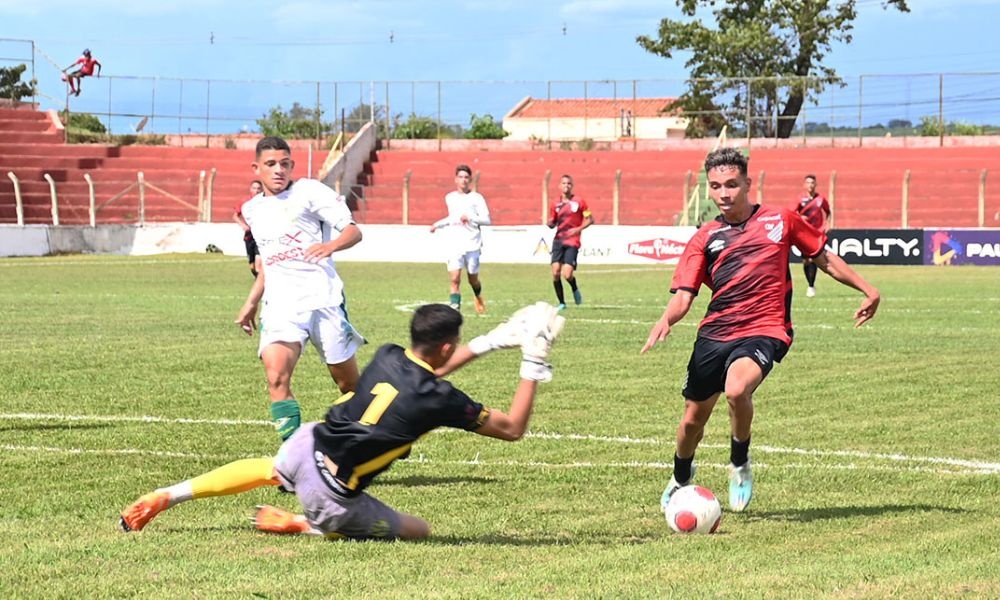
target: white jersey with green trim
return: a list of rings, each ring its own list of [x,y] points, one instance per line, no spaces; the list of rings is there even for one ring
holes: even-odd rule
[[[462,193],[456,190],[447,194],[445,199],[448,210],[448,216],[434,223],[436,228],[448,228],[444,230],[453,251],[463,253],[481,250],[482,244],[481,230],[482,226],[491,224],[491,218],[485,198],[477,192]],[[467,217],[467,222],[462,222],[462,216]]]
[[[242,214],[249,225],[258,246],[265,274],[265,289],[263,299],[268,308],[298,312],[341,305],[343,301],[343,283],[336,270],[334,261],[331,256],[314,263],[303,260],[305,250],[314,244],[330,241],[354,221],[345,199],[323,183],[312,179],[299,179],[278,195],[257,195],[242,206]]]

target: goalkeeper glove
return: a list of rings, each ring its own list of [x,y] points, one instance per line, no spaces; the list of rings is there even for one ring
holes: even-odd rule
[[[522,308],[515,312],[504,322],[486,334],[474,338],[468,343],[468,347],[475,355],[480,356],[494,350],[521,346],[526,338],[526,322],[539,311],[537,305],[531,305]]]

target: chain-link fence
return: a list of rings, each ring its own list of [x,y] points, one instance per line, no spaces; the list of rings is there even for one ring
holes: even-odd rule
[[[498,122],[525,97],[543,100],[573,100],[578,114],[566,115],[582,121],[577,141],[589,138],[599,129],[593,106],[610,99],[621,102],[623,122],[615,131],[619,139],[647,137],[632,119],[630,104],[649,99],[674,99],[688,93],[682,115],[688,124],[686,136],[715,136],[725,124],[731,139],[764,140],[837,138],[839,146],[873,137],[979,135],[1000,133],[1000,73],[863,75],[831,80],[787,77],[704,80],[502,81],[247,81],[118,76],[84,78],[82,95],[71,98],[60,76],[59,65],[28,40],[0,40],[0,68],[24,63],[38,82],[39,101],[52,103],[54,108],[95,115],[111,134],[203,135],[218,136],[259,133],[273,111],[307,125],[297,137],[324,138],[357,131],[365,121],[377,122],[381,139],[436,139],[446,139],[466,136],[474,118],[488,115]],[[563,141],[552,120],[534,136],[543,142]]]

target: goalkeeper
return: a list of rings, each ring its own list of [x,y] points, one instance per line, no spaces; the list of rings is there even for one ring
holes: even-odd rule
[[[271,506],[258,507],[253,521],[258,530],[276,533],[300,533],[322,535],[330,539],[419,539],[430,535],[430,525],[418,517],[398,512],[366,493],[366,488],[397,459],[407,458],[416,439],[439,426],[454,427],[509,441],[517,441],[525,433],[536,395],[537,383],[551,381],[552,373],[547,354],[565,322],[555,307],[541,302],[518,310],[510,319],[487,334],[459,346],[462,314],[446,305],[432,304],[417,308],[411,322],[411,349],[392,344],[382,346],[361,374],[356,390],[340,397],[329,410],[324,421],[304,425],[283,444],[274,458],[242,459],[189,480],[145,494],[122,512],[120,524],[124,531],[138,531],[162,511],[186,500],[239,493],[265,485],[280,485],[296,494],[305,512],[299,515]],[[508,413],[485,407],[441,378],[492,350],[517,347],[523,350],[519,382]]]

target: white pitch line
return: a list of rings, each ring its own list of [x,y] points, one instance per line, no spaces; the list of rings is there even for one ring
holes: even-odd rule
[[[22,260],[0,261],[0,268],[51,266],[114,266],[118,267],[125,266],[154,264],[158,265],[167,264],[186,264],[203,263],[207,264],[219,259],[204,260],[198,259],[182,259],[160,260],[139,259],[135,260],[88,260],[84,261],[78,260],[55,261],[50,259],[42,261]],[[225,256],[220,260],[245,262],[246,259],[235,256]]]
[[[230,461],[239,458],[251,458],[259,455],[244,455],[240,456],[230,455],[218,455],[163,451],[145,450],[132,448],[118,449],[96,449],[74,448],[64,448],[45,446],[30,446],[2,444],[0,450],[26,452],[43,452],[63,454],[82,455],[86,454],[95,455],[125,455],[152,456],[166,458],[179,458],[223,460]]]
[[[668,470],[673,468],[673,463],[630,461],[605,463],[588,461],[577,461],[566,463],[557,463],[541,461],[481,460],[478,455],[471,460],[442,460],[428,459],[423,456],[401,460],[403,464],[472,466],[556,469],[639,469]],[[236,459],[260,457],[252,454],[230,455],[219,455],[147,450],[132,448],[106,449],[64,448],[45,446],[29,446],[2,444],[0,450],[11,452],[47,453],[73,455],[126,456],[152,456],[160,458],[184,458],[202,460],[232,461]],[[798,469],[859,470],[897,472],[921,472],[945,475],[989,475],[995,472],[972,469],[950,470],[915,466],[905,467],[891,467],[875,465],[800,464],[774,465],[754,463],[755,469]],[[721,470],[728,470],[728,465],[709,463],[699,463],[699,467]]]
[[[1000,463],[945,457],[929,457],[901,454],[846,450],[814,450],[798,448],[787,448],[756,444],[754,451],[763,453],[821,457],[832,457],[943,465],[1000,475]],[[83,422],[135,422],[139,423],[216,425],[225,426],[272,426],[271,422],[263,420],[214,419],[167,418],[152,416],[67,415],[35,413],[0,413],[0,420],[56,421]],[[627,436],[600,436],[589,434],[542,432],[527,432],[525,438],[551,440],[589,441],[608,443],[656,445],[669,445],[674,441],[657,438],[638,438]],[[729,445],[704,443],[699,446],[704,449],[726,449]],[[442,428],[435,431],[440,434],[461,433],[454,429]]]
[[[58,421],[81,422],[131,422],[177,424],[199,424],[233,426],[234,425],[273,426],[272,422],[264,420],[211,419],[171,418],[152,416],[116,416],[94,415],[73,415],[30,413],[14,413],[4,414],[0,413],[0,420]]]

